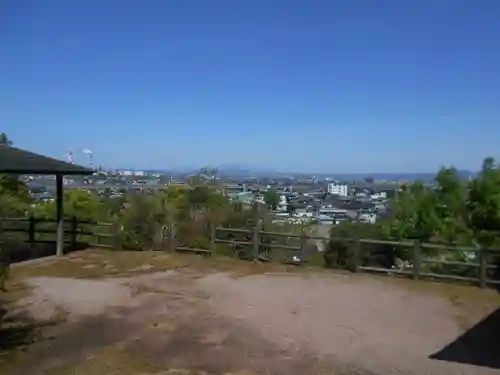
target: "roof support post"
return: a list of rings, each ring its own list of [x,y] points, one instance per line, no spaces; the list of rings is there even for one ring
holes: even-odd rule
[[[63,174],[56,174],[56,217],[57,221],[56,242],[56,256],[62,256],[64,251],[64,222],[63,199]]]

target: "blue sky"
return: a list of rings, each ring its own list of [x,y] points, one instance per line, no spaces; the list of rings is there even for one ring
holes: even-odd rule
[[[108,166],[162,169],[211,165],[233,165],[289,171],[334,172],[433,172],[442,164],[476,170],[485,155],[500,156],[500,21],[500,0],[443,0],[131,0],[8,0],[0,2],[0,131],[5,131],[19,146],[60,158],[72,147],[77,161],[86,161],[77,151],[80,147],[93,150],[96,162]]]

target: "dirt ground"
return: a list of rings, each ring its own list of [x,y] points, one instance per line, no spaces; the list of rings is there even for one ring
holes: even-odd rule
[[[0,373],[10,375],[85,375],[137,375],[196,374],[225,375],[280,374],[294,375],[323,374],[385,374],[500,374],[500,367],[479,366],[430,358],[491,312],[500,307],[499,293],[475,288],[328,272],[296,271],[277,266],[265,266],[233,261],[218,261],[172,255],[107,253],[95,251],[72,255],[61,259],[49,259],[22,265],[13,269],[8,293],[3,297],[9,301],[6,322],[30,321],[30,325],[13,325],[10,346],[0,344]]]

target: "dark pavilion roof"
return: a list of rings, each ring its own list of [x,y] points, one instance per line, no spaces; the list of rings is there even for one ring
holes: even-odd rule
[[[45,156],[24,150],[10,146],[4,145],[0,145],[0,173],[25,174],[53,175],[57,174],[70,175],[91,175],[94,171],[85,167],[69,163]]]

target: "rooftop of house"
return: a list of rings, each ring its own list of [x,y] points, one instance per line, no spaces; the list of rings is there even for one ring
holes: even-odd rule
[[[332,221],[334,220],[331,216],[327,215],[319,214],[318,216],[317,214],[317,219],[321,221]]]

